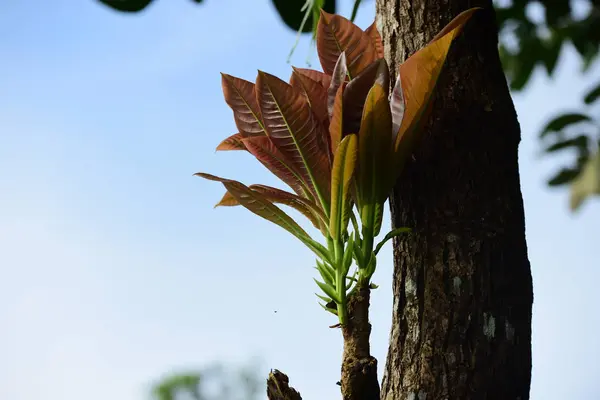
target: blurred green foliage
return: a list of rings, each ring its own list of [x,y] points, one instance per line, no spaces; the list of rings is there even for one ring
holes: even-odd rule
[[[257,375],[255,366],[249,366],[236,369],[226,368],[218,364],[191,372],[173,373],[160,379],[154,386],[152,392],[153,400],[257,400],[260,393],[265,393],[266,389],[262,379]]]

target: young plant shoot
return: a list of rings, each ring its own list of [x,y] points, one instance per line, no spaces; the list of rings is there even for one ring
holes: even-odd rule
[[[398,235],[408,232],[408,228],[397,228],[386,234],[381,241],[375,242],[381,230],[384,205],[404,166],[411,157],[413,146],[423,128],[436,85],[451,44],[476,9],[471,9],[460,14],[443,29],[428,45],[411,56],[397,71],[394,88],[389,90],[389,70],[384,57],[381,38],[374,24],[364,31],[345,18],[321,11],[316,34],[317,52],[323,71],[294,67],[289,83],[265,72],[259,72],[254,83],[222,73],[222,84],[225,100],[232,110],[238,132],[220,143],[216,150],[246,150],[289,187],[291,192],[263,185],[245,185],[237,181],[203,173],[195,175],[223,183],[226,193],[217,206],[242,206],[288,231],[316,255],[316,268],[320,277],[316,282],[323,308],[336,315],[342,328],[353,323],[353,307],[348,305],[356,293],[376,287],[370,283],[377,266],[377,255],[385,242]],[[312,237],[278,205],[291,207],[306,217],[324,236],[320,241]],[[345,384],[342,377],[342,392]]]

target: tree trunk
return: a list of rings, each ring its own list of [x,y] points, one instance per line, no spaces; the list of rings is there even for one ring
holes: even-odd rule
[[[391,199],[393,227],[409,226],[415,230],[412,235],[396,239],[394,244],[393,319],[389,350],[381,392],[381,400],[503,399],[529,400],[531,369],[531,337],[532,281],[524,233],[524,216],[518,169],[519,125],[497,52],[497,28],[491,0],[377,0],[377,25],[383,37],[386,58],[392,71],[397,71],[400,63],[431,40],[438,31],[456,15],[470,7],[479,6],[486,8],[474,15],[452,47],[445,69],[440,79],[430,120],[423,138],[416,148],[413,161],[405,168]]]

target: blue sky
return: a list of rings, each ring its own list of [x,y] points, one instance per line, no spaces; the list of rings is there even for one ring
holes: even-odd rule
[[[235,129],[231,113],[222,99],[219,71],[253,80],[258,68],[287,79],[292,68],[285,61],[296,36],[281,25],[269,1],[206,0],[201,7],[186,1],[160,1],[141,16],[118,15],[93,2],[56,1],[52,4],[28,1],[6,2],[0,6],[0,338],[0,398],[15,400],[80,400],[135,400],[148,399],[148,383],[172,369],[199,367],[216,360],[240,364],[259,356],[261,377],[274,367],[287,372],[306,399],[337,398],[341,333],[326,327],[335,321],[316,304],[312,255],[286,233],[240,208],[212,209],[224,191],[220,185],[192,177],[193,172],[206,171],[252,183],[277,184],[267,171],[244,154],[215,154],[214,147]],[[527,91],[514,96],[523,132],[520,161],[527,222],[527,236],[535,286],[533,399],[596,399],[600,394],[598,379],[600,313],[594,305],[600,303],[597,242],[600,203],[590,200],[577,215],[570,215],[565,191],[548,191],[543,182],[561,160],[540,159],[536,134],[543,123],[558,110],[577,107],[589,82],[580,77],[578,61],[571,48],[560,61],[555,82],[538,71]],[[374,280],[382,286],[372,295],[373,353],[384,364],[391,316],[391,250],[387,247]],[[358,23],[365,28],[374,17],[373,2],[364,2]],[[303,66],[310,47],[305,39],[295,53],[294,64]],[[600,68],[591,74],[599,79]]]

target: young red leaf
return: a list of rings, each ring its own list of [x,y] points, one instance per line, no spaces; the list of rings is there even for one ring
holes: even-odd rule
[[[291,86],[305,95],[312,110],[321,122],[328,123],[327,104],[327,89],[318,82],[294,69],[290,81]]]
[[[321,209],[312,201],[291,193],[266,185],[255,184],[247,187],[251,190],[260,194],[273,203],[283,204],[293,208],[309,219],[312,224],[318,229],[320,229],[323,222],[327,220]],[[236,206],[240,204],[234,196],[230,193],[226,192],[221,201],[215,206]]]
[[[220,182],[224,185],[227,190],[239,203],[250,211],[263,218],[278,225],[300,239],[309,238],[309,236],[293,219],[258,192],[252,190],[240,182],[203,173],[198,173],[194,175],[210,180]]]
[[[384,58],[384,49],[382,41],[380,34],[377,29],[375,22],[373,22],[364,32],[369,36],[374,47],[378,58]]]
[[[251,82],[222,73],[222,86],[224,95],[226,102],[233,111],[235,123],[242,137],[260,136],[265,134],[258,104],[256,98],[255,85]]]
[[[343,86],[347,79],[347,75],[348,73],[347,69],[345,53],[343,51],[339,57],[335,65],[333,73],[331,79],[330,85],[328,89],[328,93],[327,108],[329,116],[331,116],[333,111],[333,106],[335,101],[335,97],[340,86]]]
[[[462,30],[464,26],[478,8],[472,8],[460,14],[455,18],[425,47],[414,54],[401,65],[400,69],[401,85],[404,96],[405,106],[403,117],[398,132],[393,132],[396,136],[394,144],[395,148],[395,170],[399,173],[411,153],[415,137],[420,129],[418,129],[425,121],[439,76],[444,65],[448,52],[453,41]]]
[[[349,193],[352,178],[355,170],[357,158],[357,136],[353,134],[345,137],[340,143],[335,154],[332,172],[331,185],[331,192],[332,194],[329,230],[331,236],[334,240],[338,240],[347,227],[351,210],[351,205]]]
[[[329,88],[331,81],[331,76],[324,73],[316,70],[303,68],[294,68],[294,71],[310,78],[315,81],[319,83],[325,88]]]
[[[219,151],[247,150],[242,141],[243,136],[239,133],[230,136],[224,140],[217,146],[216,150]]]
[[[330,175],[329,150],[324,130],[312,111],[305,97],[292,88],[289,84],[274,76],[260,71],[257,80],[257,95],[267,134],[273,143],[298,172],[304,181],[314,193],[328,213],[330,196],[329,189]]]
[[[340,86],[336,94],[333,107],[331,119],[329,126],[330,143],[331,147],[331,153],[335,154],[338,146],[343,136],[343,95],[345,86]]]
[[[354,79],[349,82],[344,93],[344,134],[351,133],[355,133],[359,131],[365,102],[367,95],[375,83],[383,87],[387,94],[389,87],[389,69],[387,63],[384,59],[379,59],[370,65]]]
[[[269,137],[265,136],[244,138],[243,142],[248,151],[255,156],[258,161],[260,162],[276,176],[293,189],[299,195],[312,198],[311,191],[306,183],[304,183],[300,174],[292,164],[288,161],[286,157],[272,142]]]
[[[336,63],[341,53],[346,52],[347,63],[349,72],[351,78],[357,75],[370,64],[377,59],[376,51],[369,36],[350,21],[342,16],[330,14],[321,10],[321,17],[319,20],[317,30],[317,49],[319,58],[323,69],[325,73],[332,74]]]

